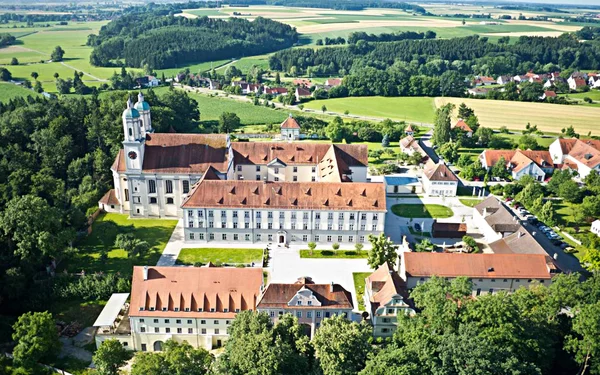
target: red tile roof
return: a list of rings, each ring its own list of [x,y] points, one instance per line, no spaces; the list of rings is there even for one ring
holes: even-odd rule
[[[294,118],[290,115],[287,119],[282,122],[280,126],[283,129],[300,129],[300,126]]]
[[[371,291],[370,295],[371,309],[372,307],[371,316],[374,316],[378,307],[387,303],[396,295],[401,295],[406,302],[408,299],[405,282],[401,278],[397,272],[390,268],[386,262],[381,266],[366,279],[366,286]]]
[[[446,163],[440,163],[436,164],[431,161],[426,165],[424,172],[424,176],[430,181],[446,181],[455,182],[459,180],[454,173],[444,164]]]
[[[254,310],[263,282],[262,268],[222,268],[188,267],[148,267],[148,279],[144,281],[144,267],[136,266],[133,270],[130,311],[130,316],[149,317],[179,317],[234,318],[236,309],[243,311],[250,309]]]
[[[546,262],[546,256],[539,254],[482,254],[411,252],[402,253],[404,267],[406,271],[407,277],[429,277],[433,276],[448,277],[455,277],[464,276],[474,278],[507,278],[538,279],[550,279],[551,275]]]
[[[591,168],[593,168],[600,164],[600,141],[596,140],[563,139],[561,139],[560,143],[563,153],[567,154],[581,163]]]
[[[195,208],[199,207],[218,208],[231,208],[248,209],[252,208],[269,209],[296,209],[345,210],[386,211],[386,197],[383,183],[360,183],[316,182],[267,182],[243,180],[201,180],[192,190],[182,205],[183,208]]]
[[[466,132],[470,132],[472,133],[473,131],[470,127],[463,119],[459,119],[457,123],[452,127],[454,128],[458,128]]]
[[[114,189],[110,189],[99,201],[99,203],[107,205],[120,205],[120,203],[117,198]]]
[[[368,166],[368,152],[367,145],[361,144],[352,145],[342,144],[316,143],[262,142],[232,142],[232,147],[234,154],[234,161],[236,165],[243,164],[248,164],[265,165],[277,158],[289,165],[301,164],[316,165],[324,158],[326,153],[333,147],[339,152],[345,163],[349,166]]]
[[[292,284],[278,283],[272,283],[268,285],[264,292],[259,298],[257,305],[257,309],[266,308],[279,308],[283,309],[290,308],[295,310],[300,309],[328,309],[332,308],[343,309],[353,309],[352,295],[339,284],[314,284],[310,278],[303,277],[297,282]],[[321,306],[314,305],[297,305],[289,306],[288,303],[300,290],[309,290],[321,304]]]
[[[298,87],[297,89],[296,87],[296,94],[301,97],[306,96],[311,96],[312,94],[309,89],[307,89],[302,87]]]
[[[342,83],[342,79],[338,78],[330,78],[325,81],[325,85],[332,86],[340,86]]]
[[[485,150],[483,154],[485,158],[486,166],[489,168],[493,166],[503,157],[507,163],[512,167],[513,171],[517,172],[533,162],[541,168],[548,168],[553,166],[553,161],[549,151],[541,150],[542,151],[522,150]]]
[[[550,91],[546,90],[545,92],[544,90],[544,95],[547,97],[555,97],[557,96],[555,92],[554,91]]]

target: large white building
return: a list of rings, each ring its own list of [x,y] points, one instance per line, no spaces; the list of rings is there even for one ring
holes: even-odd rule
[[[186,241],[236,241],[289,243],[293,241],[335,243],[363,242],[369,233],[377,234],[383,232],[386,212],[385,189],[383,183],[367,183],[368,158],[367,145],[285,142],[231,142],[228,135],[210,134],[194,134],[154,133],[151,124],[150,108],[141,93],[135,106],[129,101],[123,114],[124,146],[117,156],[112,167],[114,186],[98,203],[105,211],[127,213],[132,217],[183,217]],[[283,124],[289,124],[296,121],[290,117]]]
[[[576,173],[579,178],[583,179],[593,170],[600,172],[600,141],[591,139],[587,140],[583,140],[573,138],[569,139],[558,139],[550,145],[549,150],[554,163],[565,169],[569,169]]]
[[[180,342],[186,341],[193,346],[209,349],[222,346],[228,337],[228,327],[240,311],[255,311],[257,302],[263,288],[263,268],[162,267],[134,267],[130,303],[126,303],[128,294],[113,295],[94,324],[98,329],[96,336],[97,347],[106,339],[116,339],[126,348],[137,351],[161,351],[165,342],[170,339]]]

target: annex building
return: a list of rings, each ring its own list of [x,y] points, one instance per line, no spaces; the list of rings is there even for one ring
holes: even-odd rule
[[[104,211],[127,213],[132,217],[184,218],[185,241],[222,241],[275,242],[282,245],[292,241],[344,243],[364,242],[368,234],[383,233],[386,208],[384,183],[367,183],[368,154],[366,145],[291,142],[232,142],[228,134],[198,134],[154,133],[151,123],[150,108],[140,92],[135,105],[129,100],[122,116],[124,135],[123,149],[119,152],[112,166],[114,187],[98,203]],[[290,116],[282,125],[282,130],[296,129],[297,122]]]

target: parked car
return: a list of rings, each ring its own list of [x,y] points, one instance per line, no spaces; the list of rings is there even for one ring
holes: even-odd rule
[[[568,254],[572,254],[576,252],[576,249],[570,246],[569,246],[564,249],[564,252]]]
[[[552,229],[546,226],[542,226],[538,228],[544,233],[548,233],[552,231]]]
[[[569,247],[571,246],[567,243],[561,241],[561,245],[560,243],[559,247],[564,250]]]
[[[414,226],[415,231],[420,232],[422,232],[422,229],[420,225],[421,224],[415,223]]]

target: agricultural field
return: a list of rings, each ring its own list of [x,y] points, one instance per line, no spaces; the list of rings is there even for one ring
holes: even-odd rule
[[[395,120],[399,120],[429,124],[432,123],[435,111],[434,99],[427,97],[348,97],[346,98],[340,98],[310,101],[304,104],[305,108],[321,111],[323,105],[325,105],[328,112],[336,112],[342,114],[346,111],[351,115],[370,117],[383,119],[388,118]]]
[[[527,123],[537,126],[541,132],[559,134],[563,128],[572,125],[579,134],[585,134],[600,135],[600,131],[597,126],[597,120],[600,115],[600,108],[584,106],[509,101],[438,97],[435,101],[435,105],[439,107],[447,103],[453,103],[457,107],[463,102],[475,111],[482,126],[498,129],[504,126],[511,130],[524,130]]]
[[[20,86],[15,85],[10,83],[0,82],[0,102],[6,102],[17,97],[38,96],[41,95],[33,91]]]

